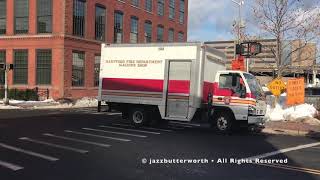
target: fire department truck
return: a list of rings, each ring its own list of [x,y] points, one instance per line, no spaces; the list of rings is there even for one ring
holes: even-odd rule
[[[100,80],[98,100],[98,110],[101,106],[101,102],[105,102],[111,108],[122,112],[123,117],[129,120],[136,126],[142,126],[147,125],[152,121],[157,119],[161,120],[187,122],[187,123],[202,122],[208,122],[220,132],[229,132],[239,125],[259,127],[263,126],[266,109],[266,104],[264,95],[260,85],[256,79],[252,74],[240,71],[236,71],[226,70],[226,57],[224,53],[208,46],[202,43],[159,43],[155,44],[102,44],[101,51],[101,59]]]

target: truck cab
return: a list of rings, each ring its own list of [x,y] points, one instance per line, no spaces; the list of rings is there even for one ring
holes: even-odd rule
[[[266,107],[265,96],[261,87],[259,83],[256,78],[252,74],[240,71],[219,71],[216,75],[213,91],[212,100],[212,108],[211,112],[213,121],[212,124],[217,127],[218,131],[226,131],[230,128],[236,124],[241,126],[246,125],[250,127],[262,127],[264,123],[264,116],[266,112]]]

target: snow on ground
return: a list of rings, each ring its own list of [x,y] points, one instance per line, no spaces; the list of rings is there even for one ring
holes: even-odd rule
[[[55,105],[49,106],[35,106],[32,108],[37,109],[46,109],[63,108],[73,108],[90,107],[97,107],[98,105],[98,100],[95,98],[84,97],[84,98],[76,100],[75,102],[71,103],[59,103],[54,101]]]
[[[272,108],[272,105],[275,99],[275,97],[271,95],[272,96],[267,96],[267,104],[266,119],[269,121],[296,121],[308,118],[313,118],[317,114],[317,110],[316,109],[313,105],[309,104],[304,104],[293,106],[287,107],[286,102],[286,93],[284,93],[279,97],[278,102],[275,106],[275,108]]]
[[[307,118],[312,118],[316,115],[317,111],[313,105],[307,104],[303,104],[286,108],[280,105],[281,104],[276,104],[275,108],[271,108],[271,106],[269,105],[267,106],[266,119],[270,121],[284,121],[282,120],[292,121],[299,120]]]
[[[33,104],[48,103],[52,103],[56,102],[52,99],[46,99],[48,100],[38,101],[32,101],[16,100],[12,100],[8,101],[10,102],[10,105],[14,105],[27,104],[31,104],[29,105]],[[3,101],[0,101],[0,103],[3,103]]]
[[[21,108],[42,109],[46,109],[65,108],[72,108],[91,107],[97,107],[98,103],[97,99],[95,98],[84,97],[84,98],[74,101],[76,102],[68,103],[61,103],[57,102],[52,99],[45,100],[43,101],[32,101],[14,100],[10,100],[10,106],[4,106],[2,101],[0,101],[0,109],[17,109]]]
[[[16,106],[10,106],[12,105],[5,106],[4,104],[0,104],[0,109],[20,109],[20,107]]]

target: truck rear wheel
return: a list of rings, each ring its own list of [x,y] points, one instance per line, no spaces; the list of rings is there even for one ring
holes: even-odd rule
[[[234,118],[229,113],[225,112],[223,113],[219,113],[215,115],[214,119],[213,124],[216,130],[220,133],[230,133],[232,129],[233,124],[233,120]]]
[[[149,121],[149,117],[148,113],[145,109],[141,108],[133,108],[129,113],[129,117],[134,126],[139,127],[146,125]]]

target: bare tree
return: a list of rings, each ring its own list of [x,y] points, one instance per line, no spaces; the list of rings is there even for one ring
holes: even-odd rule
[[[310,44],[311,42],[315,43],[319,43],[320,25],[320,6],[315,6],[311,8],[303,8],[303,1],[297,0],[255,0],[253,7],[254,20],[262,31],[268,36],[276,40],[276,47],[270,47],[270,49],[273,54],[275,58],[278,78],[283,72],[287,67],[291,66],[291,63],[288,64],[284,62],[290,61],[290,57],[298,53],[303,49],[305,50]],[[299,59],[300,62],[306,61],[311,58],[317,58],[315,57],[308,57],[304,56],[305,59]],[[292,45],[293,40],[297,40],[298,45]],[[289,41],[291,43],[285,43]]]

